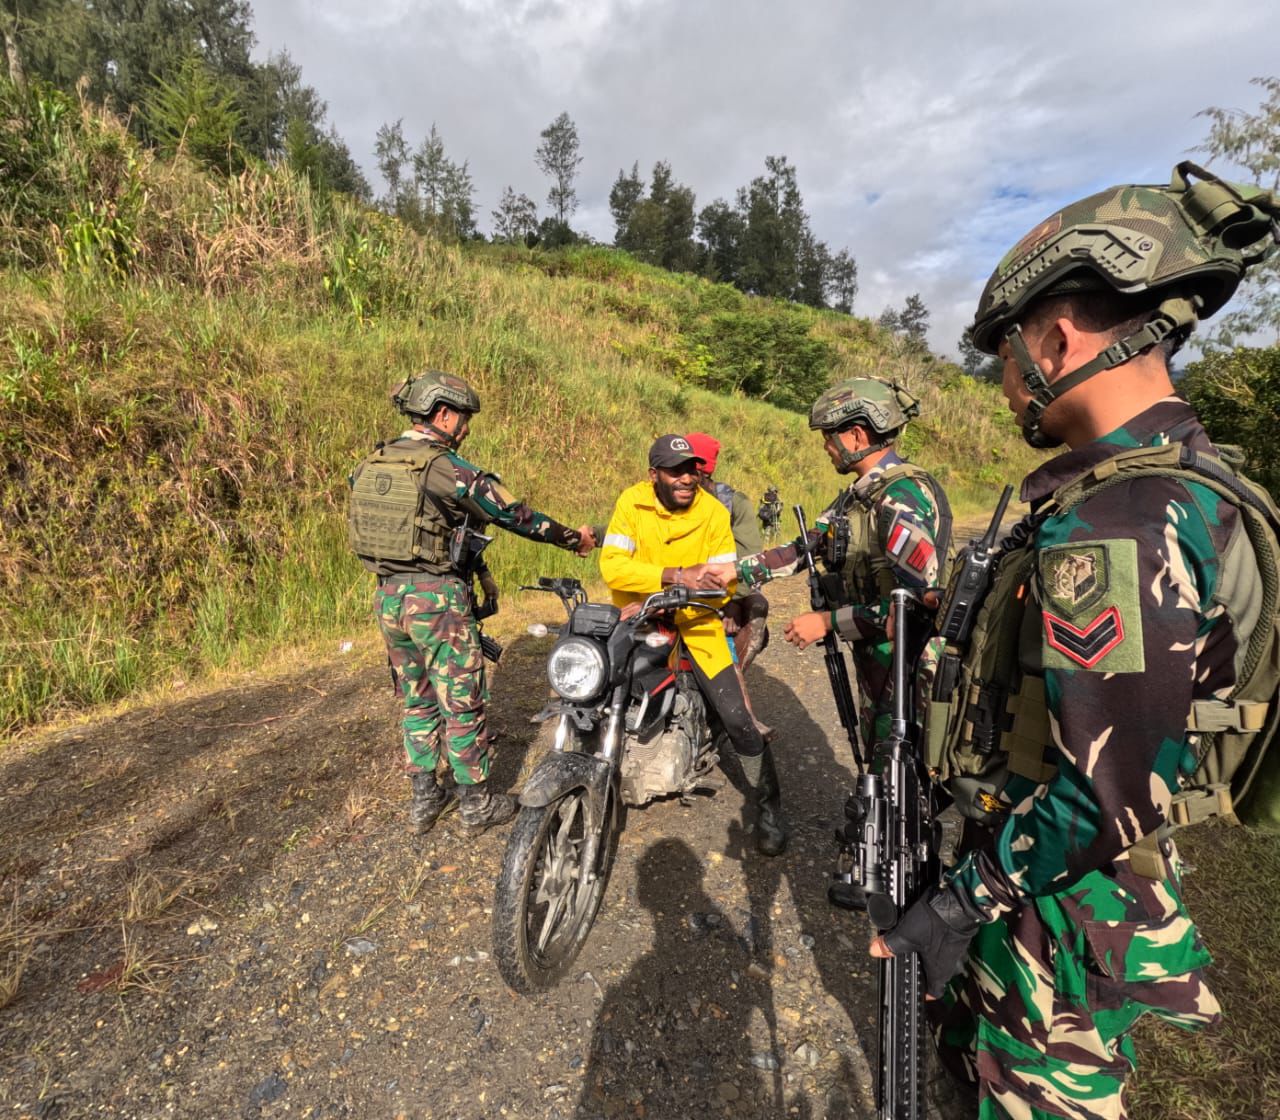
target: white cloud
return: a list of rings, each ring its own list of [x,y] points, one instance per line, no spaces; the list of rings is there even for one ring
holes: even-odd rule
[[[987,275],[1005,249],[1059,204],[1116,182],[1161,182],[1207,131],[1195,114],[1209,104],[1253,108],[1260,100],[1248,78],[1276,73],[1274,45],[1280,38],[1280,12],[1271,0],[1241,0],[1229,18],[1188,0],[1080,0],[1068,9],[1006,0],[916,0],[891,6],[828,0],[786,6],[764,0],[387,0],[257,0],[254,17],[261,55],[286,46],[328,104],[331,117],[374,183],[373,137],[380,124],[401,118],[411,143],[437,124],[451,158],[470,161],[482,223],[508,183],[542,203],[548,186],[532,161],[539,133],[562,109],[576,122],[582,143],[577,225],[603,240],[612,237],[606,194],[619,169],[664,159],[704,206],[761,174],[765,155],[784,154],[794,163],[816,233],[834,249],[847,246],[859,262],[861,290],[854,310],[871,316],[919,291],[932,312],[931,343],[951,354]]]

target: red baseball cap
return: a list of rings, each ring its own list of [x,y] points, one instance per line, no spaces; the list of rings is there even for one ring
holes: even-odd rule
[[[690,433],[685,437],[691,448],[694,456],[703,463],[703,468],[708,475],[714,473],[719,450],[721,446],[720,441],[705,433]]]

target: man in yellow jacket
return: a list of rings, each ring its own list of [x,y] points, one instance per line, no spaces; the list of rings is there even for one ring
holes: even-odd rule
[[[664,435],[649,450],[649,480],[628,488],[618,499],[604,538],[600,567],[616,606],[625,607],[667,587],[680,585],[699,590],[719,590],[732,591],[709,565],[731,563],[737,558],[727,509],[700,486],[699,463],[684,436]],[[785,849],[787,837],[780,810],[780,793],[772,756],[748,710],[721,620],[711,613],[690,610],[677,616],[677,624],[693,665],[694,676],[737,753],[755,805],[754,829],[758,851],[774,857]]]

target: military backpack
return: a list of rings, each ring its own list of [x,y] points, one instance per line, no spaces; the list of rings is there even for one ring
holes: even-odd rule
[[[432,500],[425,486],[425,475],[435,461],[448,450],[432,442],[399,440],[376,448],[352,473],[348,509],[348,534],[351,547],[361,559],[374,566],[383,561],[400,565],[421,562],[436,564],[448,560],[450,529],[437,503]]]
[[[993,581],[964,650],[948,646],[936,676],[926,735],[928,766],[951,788],[964,815],[995,824],[1010,807],[1002,794],[1010,773],[1041,784],[1057,771],[1046,759],[1051,740],[1043,675],[1022,672],[1019,658],[1033,665],[1040,641],[1039,612],[1027,609],[1037,565],[1034,537],[1039,525],[1050,516],[1064,515],[1101,490],[1142,477],[1170,477],[1204,486],[1239,510],[1241,528],[1219,558],[1219,583],[1214,597],[1232,619],[1239,642],[1234,686],[1228,698],[1195,700],[1186,726],[1196,747],[1197,766],[1173,798],[1168,824],[1175,828],[1221,815],[1260,826],[1280,827],[1280,753],[1268,752],[1280,719],[1280,512],[1267,492],[1237,471],[1241,459],[1234,448],[1220,448],[1218,457],[1175,443],[1120,452],[1058,489],[1046,507],[1021,522],[1003,544]]]

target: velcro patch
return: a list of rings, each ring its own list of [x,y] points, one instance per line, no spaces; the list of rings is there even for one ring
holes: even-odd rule
[[[891,564],[919,575],[925,572],[935,555],[935,549],[925,530],[898,514],[893,520],[885,539],[885,548]]]
[[[1039,593],[1042,616],[1045,668],[1115,672],[1142,672],[1145,667],[1141,605],[1136,542],[1131,539],[1076,541],[1043,549],[1038,557]]]
[[[1124,625],[1119,609],[1113,606],[1105,610],[1082,629],[1045,611],[1043,617],[1046,639],[1050,647],[1059,651],[1085,668],[1091,668],[1124,640]]]
[[[906,559],[907,565],[919,572],[923,572],[934,553],[934,549],[927,540],[921,538]]]

